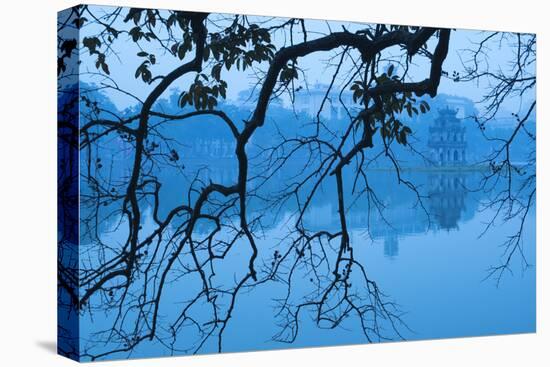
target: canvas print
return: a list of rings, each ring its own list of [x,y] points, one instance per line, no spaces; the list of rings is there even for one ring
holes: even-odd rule
[[[58,353],[78,361],[89,361],[386,342],[535,332],[536,90],[536,34],[183,11],[82,5],[58,13],[58,327]]]

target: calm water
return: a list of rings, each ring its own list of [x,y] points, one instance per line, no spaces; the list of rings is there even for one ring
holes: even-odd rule
[[[511,221],[490,230],[480,238],[484,225],[494,213],[489,210],[480,211],[480,203],[485,196],[465,189],[476,185],[480,173],[425,172],[408,175],[427,197],[423,201],[430,218],[415,203],[414,195],[395,183],[391,173],[381,171],[374,175],[373,184],[386,207],[383,218],[375,213],[369,214],[364,204],[358,203],[348,214],[348,223],[356,258],[388,298],[396,302],[403,313],[402,319],[406,325],[400,328],[403,338],[411,340],[531,332],[535,332],[535,267],[523,269],[518,257],[514,259],[512,265],[513,274],[505,273],[498,286],[493,278],[486,279],[488,267],[499,264],[504,250],[501,245],[516,228],[517,223]],[[223,338],[223,348],[225,352],[298,347],[366,343],[357,319],[349,317],[337,329],[320,329],[307,312],[301,314],[299,331],[296,340],[291,344],[274,341],[272,337],[280,331],[275,313],[277,302],[286,292],[286,287],[280,283],[270,282],[241,293]],[[305,221],[311,229],[334,229],[338,224],[335,202],[331,200],[333,187],[326,187],[325,193],[306,215]],[[284,236],[290,210],[271,217],[258,247],[263,250],[258,263],[268,263],[273,250]],[[198,285],[174,283],[167,290],[162,315],[176,314],[182,305],[171,300],[182,299],[181,295],[196,289]],[[529,264],[535,264],[535,219],[532,213],[525,224],[524,253]],[[93,332],[107,327],[111,315],[95,313],[93,318],[85,316],[81,329],[85,339],[90,339]],[[231,280],[234,269],[242,268],[242,261],[249,256],[248,247],[236,247],[221,268]],[[145,357],[159,354],[159,349],[170,352],[156,341],[140,344],[130,356]],[[311,292],[310,282],[305,278],[292,284],[294,294]],[[216,352],[216,344],[214,340],[201,348],[201,353]],[[105,239],[115,239],[120,233],[105,233]],[[152,224],[149,214],[144,221],[145,229]],[[115,355],[124,359],[125,355]]]

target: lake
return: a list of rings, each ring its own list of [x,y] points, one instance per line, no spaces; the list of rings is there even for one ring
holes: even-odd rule
[[[405,177],[415,184],[422,199],[420,205],[414,192],[397,183],[393,171],[380,170],[369,173],[371,187],[376,192],[381,211],[366,200],[357,200],[347,211],[347,222],[355,260],[363,266],[369,279],[375,282],[385,299],[395,305],[395,311],[402,323],[398,323],[396,332],[387,320],[380,320],[378,333],[392,340],[411,340],[534,332],[536,323],[535,267],[525,267],[519,256],[513,256],[509,272],[505,272],[499,281],[489,273],[489,268],[500,264],[504,251],[503,244],[518,228],[518,220],[500,221],[484,233],[485,227],[495,213],[493,209],[481,210],[490,193],[474,191],[483,172],[462,170],[448,171],[429,170],[404,172]],[[233,312],[223,334],[223,351],[227,352],[368,343],[359,318],[350,313],[335,325],[315,321],[315,310],[303,308],[290,328],[288,312],[281,312],[281,300],[291,293],[288,303],[293,305],[314,299],[323,286],[326,275],[320,274],[319,281],[310,274],[323,271],[325,265],[320,264],[317,270],[305,266],[297,267],[289,284],[282,279],[272,279],[252,287],[243,288],[236,300]],[[263,214],[261,236],[256,240],[260,253],[256,262],[260,277],[272,268],[274,250],[284,254],[289,245],[287,239],[288,225],[297,213],[290,200],[278,209]],[[164,293],[160,313],[164,321],[174,320],[192,296],[200,291],[200,280],[195,276],[184,276],[184,270],[190,263],[184,260],[174,270]],[[333,184],[326,184],[304,215],[304,223],[310,231],[335,230],[340,225]],[[190,324],[179,329],[177,345],[168,346],[157,339],[139,344],[130,355],[134,357],[158,356],[161,349],[166,355],[194,353],[202,335]],[[250,248],[244,244],[235,246],[225,258],[217,264],[215,282],[221,286],[231,283],[245,272]],[[84,314],[81,324],[82,345],[96,352],[114,347],[109,344],[97,343],[96,332],[110,327],[115,311]],[[528,264],[535,265],[535,208],[524,223],[523,253]],[[126,234],[113,221],[105,230],[103,238],[107,243],[121,241]],[[176,201],[185,193],[185,187],[169,184],[163,194],[166,200]],[[217,353],[218,339],[213,337],[201,344],[198,353]],[[202,301],[195,306],[196,321],[211,314],[211,308]],[[230,182],[234,176],[235,169],[215,170],[215,179]],[[361,282],[353,285],[354,299],[370,296]],[[146,209],[142,226],[145,233],[153,228],[151,211]],[[283,176],[261,190],[271,191],[285,181]],[[250,217],[262,210],[260,203],[250,203]],[[334,305],[333,315],[346,312],[341,306]],[[207,226],[197,226],[197,236],[208,231]],[[280,271],[285,274],[289,272],[288,263]],[[386,338],[374,338],[371,342],[383,342]]]

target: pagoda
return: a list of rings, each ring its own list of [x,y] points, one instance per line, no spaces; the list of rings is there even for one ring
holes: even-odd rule
[[[428,146],[430,150],[431,158],[435,165],[443,167],[450,166],[458,166],[466,164],[466,149],[467,145],[465,132],[466,128],[461,124],[461,120],[456,117],[458,111],[448,108],[439,109],[439,116],[433,122],[429,129],[429,133]]]

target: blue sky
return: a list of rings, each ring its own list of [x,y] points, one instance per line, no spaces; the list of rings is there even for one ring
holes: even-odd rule
[[[109,53],[107,59],[113,80],[109,81],[97,75],[86,75],[86,72],[96,73],[95,56],[90,57],[85,48],[82,54],[81,80],[99,84],[104,83],[111,84],[116,83],[120,88],[130,91],[143,100],[154,86],[145,84],[139,79],[134,79],[134,73],[142,60],[135,55],[140,51],[139,46],[130,40],[128,35],[123,34],[112,44],[115,52]],[[298,65],[304,72],[300,77],[299,85],[305,88],[318,82],[328,84],[335,68],[327,64],[335,56],[337,51],[315,53],[299,60]],[[444,65],[444,70],[450,73],[463,70],[461,59],[469,59],[464,49],[472,49],[487,33],[475,30],[459,30],[452,31],[449,53]],[[236,101],[240,92],[249,88],[258,81],[258,77],[268,67],[265,63],[256,69],[244,72],[224,71],[223,77],[228,83],[227,99]],[[481,80],[476,83],[457,83],[447,78],[443,78],[439,89],[440,93],[467,97],[475,101],[480,101],[489,86],[486,80]],[[343,27],[352,32],[365,27],[367,24],[316,20],[306,20],[305,24],[308,31],[308,40],[323,36],[331,31],[341,31]],[[157,44],[143,42],[142,47],[148,52],[156,54],[158,62],[151,70],[154,75],[164,74],[180,65],[182,61],[163,50]],[[513,56],[513,50],[508,44],[495,41],[490,44],[491,49],[489,54],[491,70],[508,69],[507,61]],[[429,67],[426,58],[416,56],[412,61],[408,76],[416,80],[424,79],[428,75]],[[120,110],[135,105],[136,101],[126,95],[110,90],[108,95]],[[211,14],[208,27],[211,32],[217,27],[224,27],[232,17],[225,14]],[[249,20],[267,26],[283,22],[284,18],[250,16]],[[175,82],[166,94],[173,93],[174,89],[185,90],[194,76],[188,75]],[[516,98],[507,100],[504,106],[506,111],[518,111],[522,109],[520,100]],[[273,38],[274,44],[279,47],[289,43],[288,34],[277,32]],[[81,33],[81,38],[97,33],[98,25],[91,23],[86,23]],[[108,14],[114,8],[102,6],[89,6],[96,15]],[[386,51],[383,56],[391,61],[393,57],[400,56],[401,52],[397,47]],[[122,23],[122,16],[112,26],[127,29],[134,23]],[[302,32],[295,27],[294,42],[302,41]],[[428,46],[432,50],[436,41],[432,38]],[[523,101],[531,101],[534,95],[526,95]],[[346,60],[344,66],[352,66],[352,60]],[[343,83],[344,77],[336,81]]]

